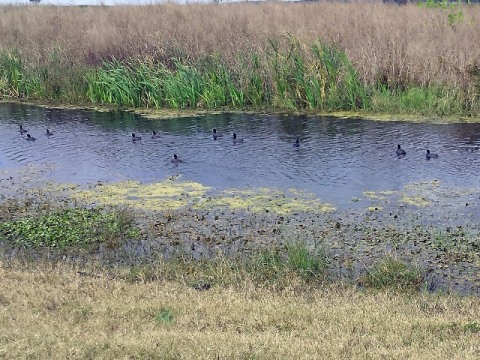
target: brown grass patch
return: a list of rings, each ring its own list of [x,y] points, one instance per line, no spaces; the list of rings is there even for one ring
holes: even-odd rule
[[[327,287],[299,294],[290,289],[280,292],[257,289],[248,284],[240,284],[234,288],[213,287],[207,291],[199,292],[180,283],[168,282],[129,283],[109,278],[99,273],[97,277],[84,277],[75,269],[64,266],[55,269],[39,266],[33,270],[0,268],[0,281],[2,288],[0,295],[0,356],[7,358],[92,358],[115,359],[123,358],[200,359],[294,358],[299,359],[326,358],[365,358],[472,359],[480,357],[479,335],[472,324],[479,323],[480,299],[475,297],[434,296],[423,294],[405,295],[388,292],[363,293],[350,288],[335,288]],[[167,321],[159,321],[159,315],[168,312],[172,317]]]

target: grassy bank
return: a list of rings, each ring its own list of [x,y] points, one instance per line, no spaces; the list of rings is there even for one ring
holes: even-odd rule
[[[0,356],[6,358],[112,358],[194,359],[363,358],[475,359],[479,357],[480,311],[478,257],[478,229],[471,227],[442,230],[421,227],[421,213],[415,213],[414,228],[408,227],[407,209],[403,215],[355,214],[351,220],[343,214],[300,212],[280,214],[266,213],[217,206],[203,209],[180,203],[177,208],[149,209],[109,205],[88,207],[67,188],[53,184],[35,189],[27,187],[17,176],[15,181],[2,180],[0,215]],[[170,201],[179,202],[171,192],[165,192]],[[18,192],[7,191],[10,183],[14,188],[19,185]],[[462,287],[466,290],[463,296],[455,295]],[[438,286],[438,280],[447,281],[446,286]]]
[[[5,98],[82,103],[110,104],[126,107],[193,109],[285,110],[307,112],[348,110],[433,116],[463,115],[476,117],[479,113],[479,50],[475,43],[479,27],[480,8],[475,5],[436,5],[431,2],[422,6],[411,4],[404,6],[377,3],[251,4],[246,3],[218,5],[212,4],[97,7],[5,6],[0,8],[0,31],[4,34],[0,50],[0,94]]]
[[[281,202],[275,202],[275,192],[250,193],[244,197],[226,199],[224,195],[195,193],[195,201],[183,194],[195,186],[189,182],[173,182],[154,184],[161,189],[151,202],[154,191],[151,184],[135,184],[134,193],[118,184],[100,184],[97,189],[84,190],[44,183],[28,190],[19,177],[10,184],[18,190],[8,191],[10,181],[3,181],[5,194],[0,202],[0,255],[6,265],[22,265],[27,267],[37,263],[67,263],[109,273],[112,277],[132,281],[145,280],[149,281],[166,280],[191,284],[206,283],[212,286],[228,287],[247,282],[260,287],[284,289],[297,282],[300,291],[331,284],[347,284],[365,289],[393,289],[402,291],[462,294],[480,294],[479,230],[476,220],[463,211],[457,211],[458,217],[445,212],[440,191],[434,194],[435,201],[432,205],[438,212],[427,206],[418,212],[417,204],[393,204],[384,209],[377,207],[337,212],[308,200],[302,207],[302,199],[282,197]],[[456,193],[450,189],[445,192],[449,200]],[[418,192],[426,192],[423,186]],[[453,207],[448,200],[448,209]]]
[[[345,359],[369,358],[462,359],[476,359],[480,354],[478,338],[480,329],[478,315],[480,298],[422,295],[408,295],[386,291],[363,293],[350,288],[325,287],[301,293],[295,290],[295,284],[281,291],[255,287],[250,282],[240,283],[234,287],[213,287],[202,292],[181,282],[162,281],[134,283],[112,278],[100,272],[86,277],[82,268],[63,266],[53,268],[39,266],[31,270],[19,270],[0,267],[0,280],[2,284],[0,303],[3,310],[0,319],[0,355],[5,358],[46,358],[53,359],[76,358],[97,358],[112,359],[127,358],[176,359],[273,359],[285,358],[308,359],[314,358]]]

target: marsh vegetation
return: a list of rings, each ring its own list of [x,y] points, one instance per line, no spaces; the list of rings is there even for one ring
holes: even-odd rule
[[[385,354],[429,359],[433,353],[439,358],[478,358],[479,308],[478,230],[475,226],[445,230],[418,226],[421,219],[385,213],[369,211],[355,214],[305,213],[297,208],[282,215],[253,208],[221,206],[194,209],[180,194],[164,193],[163,209],[131,207],[133,199],[124,190],[125,200],[102,206],[97,195],[94,205],[75,188],[46,182],[28,171],[27,178],[40,187],[27,189],[19,176],[1,180],[0,223],[0,304],[4,311],[0,319],[0,354],[7,358],[30,357],[41,358],[206,358],[312,358],[320,353],[331,358],[383,358]]]
[[[330,358],[383,358],[387,352],[391,356],[429,358],[433,354],[441,359],[461,357],[471,359],[478,357],[480,350],[478,343],[480,298],[476,296],[459,296],[441,292],[429,294],[424,282],[425,270],[398,256],[376,257],[377,261],[363,269],[356,287],[349,276],[341,275],[336,265],[342,263],[352,272],[356,259],[372,240],[366,227],[361,228],[368,241],[350,241],[342,246],[345,223],[309,224],[318,230],[318,245],[307,245],[305,223],[278,224],[282,217],[271,223],[257,216],[252,234],[230,234],[227,227],[235,220],[242,221],[242,216],[219,216],[216,221],[204,221],[199,213],[186,210],[158,212],[148,215],[122,209],[55,208],[42,199],[33,206],[35,198],[24,201],[3,201],[1,205],[1,239],[0,280],[2,284],[0,303],[4,311],[0,321],[0,353],[7,358],[30,356],[37,358],[170,358],[174,359],[249,358],[311,358],[322,354]],[[113,219],[112,214],[121,212],[124,226],[120,234],[110,220],[93,225],[97,232],[120,235],[120,240],[103,248],[82,242],[75,245],[19,241],[26,224],[32,224],[36,233],[45,219],[59,219],[58,225],[44,229],[43,238],[63,231],[67,238],[86,228],[77,222],[79,214],[85,226],[92,227],[88,214],[93,211],[94,217]],[[233,244],[241,237],[243,245],[233,256],[221,251],[220,244]],[[378,241],[400,243],[392,233],[377,235]],[[279,238],[278,229],[285,233],[287,242],[270,242]],[[187,252],[183,243],[185,236],[192,238]],[[452,242],[452,251],[443,254],[457,253],[459,246]],[[417,240],[418,234],[402,234]],[[398,245],[397,255],[405,254]],[[204,251],[208,248],[215,250],[209,255]],[[177,249],[167,256],[166,249]],[[453,267],[458,259],[447,264]]]
[[[97,7],[5,6],[0,8],[1,17],[0,28],[3,38],[0,50],[0,92],[4,98],[110,104],[126,107],[293,110],[302,112],[348,110],[379,112],[421,114],[429,116],[478,115],[479,75],[479,50],[475,43],[479,29],[480,8],[476,5],[449,4],[439,5],[429,1],[426,5],[409,4],[405,6],[377,3],[324,3],[206,4]]]
[[[448,214],[438,215],[445,226],[428,225],[432,211],[419,211],[415,205],[386,208],[329,211],[321,207],[301,206],[301,199],[288,199],[297,206],[271,203],[261,206],[269,195],[263,191],[259,198],[252,191],[247,197],[222,203],[223,195],[203,194],[194,203],[179,189],[191,189],[192,183],[177,181],[169,192],[166,182],[154,196],[158,207],[142,205],[153,196],[151,186],[147,184],[145,193],[136,191],[133,197],[127,188],[117,184],[123,196],[106,197],[95,191],[86,197],[84,190],[44,184],[37,189],[25,190],[22,185],[17,192],[6,191],[0,204],[0,249],[4,266],[23,264],[28,267],[38,262],[67,263],[92,269],[94,275],[98,268],[126,281],[158,281],[165,279],[193,284],[202,283],[212,286],[229,287],[247,281],[258,286],[279,289],[288,288],[292,282],[297,283],[300,291],[333,283],[346,284],[364,289],[392,289],[409,292],[480,294],[479,267],[479,228],[473,223],[467,222],[461,226],[459,220]],[[100,183],[98,189],[112,194],[113,185],[106,188]],[[2,181],[5,188],[20,181]]]
[[[208,194],[201,184],[168,181],[151,185],[98,184],[87,188],[51,183],[29,170],[27,182],[12,174],[0,178],[0,308],[0,356],[10,358],[240,358],[367,358],[479,358],[480,230],[460,204],[466,194],[424,189],[364,193],[376,203],[361,211],[336,212],[332,206],[314,201],[305,204],[275,193],[250,191],[231,197]],[[350,3],[244,4],[221,5],[172,5],[96,7],[0,6],[0,94],[3,99],[108,104],[123,107],[282,110],[308,112],[348,110],[441,116],[460,115],[476,117],[479,113],[479,49],[476,43],[480,13],[476,5],[429,6]],[[432,222],[430,213],[409,210],[423,206],[437,208],[448,204],[450,211]],[[478,193],[469,191],[467,208],[474,208]],[[400,200],[394,207],[387,204],[393,195]]]

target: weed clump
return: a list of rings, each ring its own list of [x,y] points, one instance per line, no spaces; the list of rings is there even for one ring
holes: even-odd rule
[[[271,282],[282,283],[286,279],[297,277],[308,283],[321,282],[325,280],[327,276],[327,269],[328,259],[327,255],[323,249],[317,249],[311,250],[302,242],[290,242],[283,253],[278,250],[264,250],[250,259],[247,265],[247,271],[255,282],[260,283],[273,283]]]
[[[170,309],[166,308],[164,309],[162,309],[155,317],[155,321],[160,324],[169,324],[173,322],[174,321],[174,317],[173,313]]]
[[[0,239],[6,243],[27,248],[38,248],[43,247],[50,248],[65,249],[76,246],[90,247],[96,245],[102,244],[110,248],[115,247],[121,242],[131,238],[137,238],[140,232],[133,224],[133,217],[124,209],[119,209],[107,211],[101,208],[86,209],[82,207],[56,210],[38,217],[31,216],[21,219],[7,221],[0,224]]]
[[[381,289],[390,288],[398,290],[418,290],[422,282],[422,276],[420,270],[415,267],[411,267],[402,261],[391,256],[387,256],[374,265],[372,269],[368,270],[366,274],[360,279],[360,283],[367,288]]]

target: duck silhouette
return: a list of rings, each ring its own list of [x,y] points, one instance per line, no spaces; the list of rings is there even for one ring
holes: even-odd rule
[[[297,138],[295,144],[294,142],[293,147],[299,148],[300,146],[300,142],[299,138]]]
[[[29,134],[27,134],[25,139],[28,141],[36,141],[36,138],[33,137]]]
[[[213,137],[216,141],[217,139],[218,138],[223,136],[223,134],[218,132],[217,133],[217,129],[213,129],[212,131],[213,133]]]
[[[138,141],[142,139],[140,136],[136,136],[133,132],[132,134],[132,141],[134,142]]]
[[[400,144],[398,144],[396,152],[397,155],[400,156],[406,155],[406,151],[403,149],[402,149]]]
[[[22,128],[24,127],[21,125],[19,125],[19,132],[20,134],[24,134],[27,133],[27,130]]]
[[[159,139],[160,137],[160,135],[156,134],[156,131],[152,131],[152,135],[151,138],[154,139]]]
[[[45,135],[48,136],[52,136],[53,135],[52,131],[51,133],[49,129],[46,129]]]
[[[438,154],[434,153],[431,153],[430,150],[427,150],[426,157],[427,159],[438,158]]]
[[[233,135],[233,143],[235,144],[239,143],[243,143],[244,141],[244,139],[242,138],[237,138],[237,137],[236,133],[231,134]]]
[[[178,158],[177,154],[174,154],[173,157],[174,158],[170,161],[174,164],[184,163],[183,162],[182,160]]]

